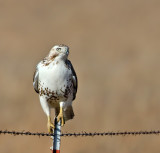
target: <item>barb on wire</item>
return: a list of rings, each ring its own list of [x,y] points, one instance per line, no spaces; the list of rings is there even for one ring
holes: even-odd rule
[[[127,132],[129,131],[123,132],[104,132],[100,133],[96,132],[87,132],[71,133],[62,133],[61,136],[66,137],[70,137],[75,136],[73,137],[86,136],[84,137],[92,136],[90,137],[99,136],[125,136],[130,135],[134,136],[139,135],[158,135],[160,134],[160,130],[153,130],[149,131],[133,131]],[[16,136],[18,135],[33,136],[53,136],[53,134],[46,133],[42,133],[41,131],[41,133],[37,132],[35,133],[27,131],[29,132],[27,132],[21,131],[23,132],[16,131],[0,130],[0,135],[3,134],[8,134]]]

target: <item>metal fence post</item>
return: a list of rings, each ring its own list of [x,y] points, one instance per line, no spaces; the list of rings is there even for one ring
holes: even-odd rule
[[[57,124],[57,118],[55,118],[55,126],[53,138],[53,146],[51,150],[52,150],[52,153],[60,153],[60,144],[61,130],[61,122],[60,120]]]

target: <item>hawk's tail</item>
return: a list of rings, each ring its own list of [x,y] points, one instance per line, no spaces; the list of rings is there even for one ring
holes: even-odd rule
[[[65,121],[72,119],[73,119],[74,115],[73,108],[72,106],[68,106],[66,110],[63,111]]]
[[[66,121],[72,119],[73,119],[74,115],[73,108],[70,104],[70,106],[66,106],[68,107],[64,110],[63,109],[64,120]],[[55,110],[56,117],[57,116],[58,116],[60,108],[58,106]]]

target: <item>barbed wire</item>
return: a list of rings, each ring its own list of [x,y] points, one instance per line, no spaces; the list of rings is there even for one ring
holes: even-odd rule
[[[134,136],[139,135],[159,135],[160,133],[160,131],[159,130],[155,131],[157,130],[152,130],[150,131],[133,131],[127,132],[129,131],[121,132],[100,132],[102,133],[94,132],[87,132],[71,133],[62,133],[61,136],[64,137],[70,137],[75,136],[73,137],[86,136],[84,137],[92,136],[90,137],[99,136],[125,136],[130,135]],[[4,130],[0,130],[0,135],[5,134],[13,135],[15,136],[19,135],[23,136],[21,135],[30,136],[54,136],[54,134],[45,133],[39,132],[41,133],[37,132],[28,132],[30,131],[26,132],[22,131],[23,132],[17,131],[12,131]]]

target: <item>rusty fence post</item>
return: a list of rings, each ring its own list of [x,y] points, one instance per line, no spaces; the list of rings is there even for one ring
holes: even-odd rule
[[[55,118],[55,127],[53,137],[53,147],[51,147],[52,153],[60,153],[60,144],[61,138],[60,140],[61,136],[61,122],[60,120],[57,124],[57,118]]]

